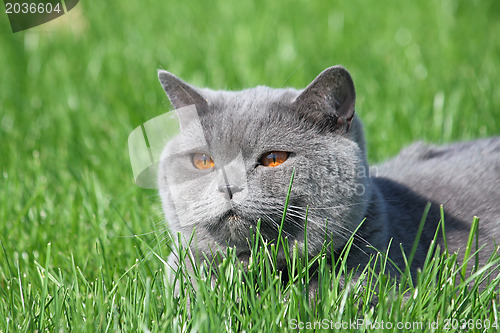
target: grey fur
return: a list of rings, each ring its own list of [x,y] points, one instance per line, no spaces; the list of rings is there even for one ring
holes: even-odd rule
[[[175,108],[196,104],[198,121],[185,121],[180,136],[170,142],[165,149],[159,170],[158,182],[164,212],[172,231],[182,233],[187,240],[196,229],[194,248],[210,257],[212,250],[235,246],[242,260],[248,256],[248,236],[260,217],[262,235],[269,240],[276,239],[291,175],[295,167],[295,175],[287,218],[284,225],[284,235],[304,248],[304,216],[308,206],[308,251],[312,256],[321,250],[326,236],[333,241],[335,252],[340,251],[361,221],[366,218],[357,235],[349,259],[349,266],[354,267],[368,260],[369,244],[383,252],[393,237],[390,255],[398,266],[404,266],[399,247],[400,242],[409,255],[426,203],[431,200],[432,205],[414,262],[415,268],[421,265],[439,219],[439,205],[444,203],[448,245],[452,251],[464,248],[474,214],[481,218],[479,235],[486,246],[487,256],[493,251],[495,238],[500,240],[500,137],[439,147],[416,144],[402,151],[400,155],[376,168],[378,175],[369,174],[362,125],[354,114],[355,92],[351,77],[343,67],[335,66],[325,70],[304,90],[258,87],[237,92],[219,91],[195,88],[165,71],[159,71],[159,80]],[[288,159],[279,167],[269,168],[258,164],[259,157],[269,151],[286,151],[291,153]],[[216,168],[211,171],[200,171],[193,167],[189,157],[192,152],[206,153],[213,158]],[[224,189],[231,185],[239,190],[229,195]]]

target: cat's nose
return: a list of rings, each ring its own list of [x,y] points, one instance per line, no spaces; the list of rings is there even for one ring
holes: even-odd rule
[[[225,194],[224,195],[224,196],[226,200],[231,200],[234,194],[243,190],[243,188],[241,188],[235,185],[229,185],[225,184],[223,185],[219,185],[218,187],[218,191]]]

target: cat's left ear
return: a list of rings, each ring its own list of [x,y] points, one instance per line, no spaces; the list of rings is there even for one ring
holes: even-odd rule
[[[196,88],[178,78],[174,75],[164,70],[158,70],[158,77],[161,84],[172,104],[174,108],[178,109],[186,106],[195,105],[198,111],[198,112],[206,110],[208,105],[207,101]]]
[[[310,120],[322,130],[337,131],[349,131],[355,111],[355,90],[353,81],[348,71],[340,65],[328,68],[318,75],[314,81],[305,88],[295,101],[296,107],[303,117]]]

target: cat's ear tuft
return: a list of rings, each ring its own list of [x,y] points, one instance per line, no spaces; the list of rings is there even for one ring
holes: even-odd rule
[[[170,101],[174,108],[178,109],[186,106],[195,105],[199,111],[203,110],[207,108],[207,101],[196,88],[178,78],[174,75],[164,70],[158,70],[158,77],[160,82]]]
[[[353,81],[348,71],[341,66],[333,66],[320,73],[311,84],[309,84],[295,100],[304,117],[309,118],[315,123],[323,129],[327,129],[333,131],[342,130],[347,131],[350,127],[355,111],[355,90]]]

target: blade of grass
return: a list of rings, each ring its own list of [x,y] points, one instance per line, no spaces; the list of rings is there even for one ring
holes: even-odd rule
[[[292,174],[290,180],[286,198],[283,212],[281,221],[278,232],[278,237],[276,243],[277,245],[273,254],[275,260],[277,256],[279,250],[279,246],[280,242],[283,246],[282,239],[282,235],[283,227],[287,213],[290,196],[295,173],[295,167],[292,171]]]

